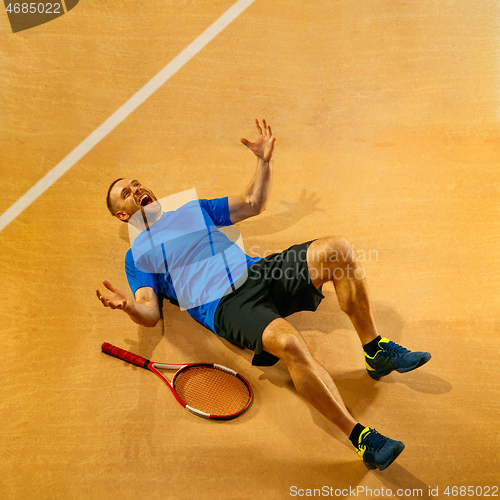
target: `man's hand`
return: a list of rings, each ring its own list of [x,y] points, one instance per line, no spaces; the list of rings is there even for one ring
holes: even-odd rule
[[[263,130],[258,119],[255,119],[258,131],[258,135],[257,139],[253,144],[246,139],[242,138],[241,142],[246,146],[261,160],[266,162],[270,162],[272,158],[276,139],[273,134],[271,127],[264,118],[263,123]]]
[[[133,309],[133,302],[121,291],[115,288],[110,282],[105,280],[103,284],[106,288],[112,292],[112,295],[107,297],[102,295],[100,291],[97,288],[96,293],[98,298],[102,303],[106,307],[113,309],[119,309],[124,311],[130,314]]]
[[[96,293],[97,297],[105,307],[122,310],[127,313],[134,322],[141,325],[149,327],[154,327],[161,317],[160,308],[156,292],[151,287],[145,287],[139,288],[136,292],[136,296],[137,300],[130,299],[121,291],[117,289],[108,281],[102,281],[105,287],[112,292],[112,296],[103,296],[97,288]]]

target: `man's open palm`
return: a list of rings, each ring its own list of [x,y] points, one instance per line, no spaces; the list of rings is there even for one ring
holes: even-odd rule
[[[261,126],[257,118],[256,123],[258,131],[258,135],[257,140],[253,143],[242,137],[241,142],[246,146],[260,159],[267,162],[271,161],[272,157],[276,138],[273,134],[271,127],[264,118],[263,123],[263,129]]]
[[[107,281],[102,281],[105,287],[112,292],[112,295],[107,297],[102,295],[99,290],[96,290],[96,294],[98,298],[102,303],[105,307],[109,307],[112,309],[118,309],[126,311],[130,309],[130,301],[126,295],[121,291],[115,288],[111,283]]]

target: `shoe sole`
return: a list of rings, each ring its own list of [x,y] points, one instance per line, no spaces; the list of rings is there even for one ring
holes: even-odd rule
[[[401,442],[398,446],[393,449],[392,455],[385,463],[376,465],[375,464],[367,463],[365,462],[366,467],[370,470],[374,470],[378,468],[380,471],[384,470],[391,465],[402,452],[406,446],[402,443]]]
[[[425,353],[428,355],[422,356],[422,357],[418,362],[417,364],[411,367],[407,368],[400,368],[396,370],[400,373],[405,373],[413,370],[420,367],[421,366],[428,362],[431,358],[431,357],[430,353]]]
[[[404,368],[390,369],[386,369],[372,372],[368,371],[368,374],[374,379],[378,379],[382,377],[387,375],[393,371],[396,371],[400,373],[406,373],[410,371],[414,370],[427,363],[431,358],[430,353],[427,353],[427,356],[422,356],[418,362],[414,365],[410,367]]]

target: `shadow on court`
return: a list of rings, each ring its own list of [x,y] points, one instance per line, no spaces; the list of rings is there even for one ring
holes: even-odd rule
[[[429,485],[425,483],[396,462],[387,469],[383,471],[379,471],[373,472],[384,485],[386,489],[390,489],[397,498],[420,498],[424,499],[433,498],[429,492]]]

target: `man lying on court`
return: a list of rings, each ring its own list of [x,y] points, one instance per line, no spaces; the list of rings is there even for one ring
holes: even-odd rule
[[[315,311],[324,297],[321,292],[323,283],[333,281],[341,308],[350,318],[363,346],[367,371],[372,378],[379,378],[393,371],[406,372],[419,367],[431,358],[430,353],[412,352],[379,335],[371,313],[364,274],[351,243],[340,237],[328,237],[293,246],[285,251],[262,258],[248,256],[218,228],[235,224],[263,212],[270,194],[272,171],[271,164],[275,140],[271,127],[264,119],[262,127],[257,119],[258,136],[255,143],[240,139],[259,159],[255,175],[242,195],[208,200],[193,200],[172,211],[164,212],[155,195],[137,180],[119,179],[110,186],[107,198],[108,209],[120,220],[131,223],[140,231],[125,259],[127,278],[136,300],[131,299],[106,281],[102,282],[112,294],[104,297],[97,289],[96,294],[104,306],[125,311],[135,323],[155,327],[161,316],[160,305],[163,298],[174,300],[198,322],[221,337],[254,351],[253,364],[259,366],[272,366],[281,358],[288,368],[297,391],[347,435],[368,468],[382,470],[389,466],[404,449],[404,443],[388,438],[356,421],[347,410],[330,375],[315,359],[297,329],[284,318],[298,311]]]

